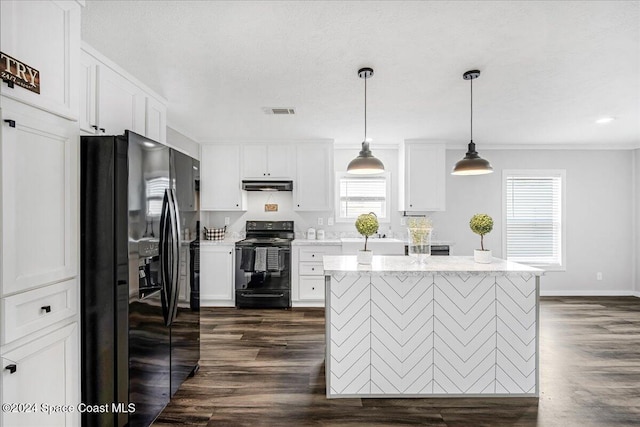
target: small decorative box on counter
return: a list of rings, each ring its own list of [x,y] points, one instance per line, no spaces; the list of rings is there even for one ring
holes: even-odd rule
[[[222,228],[210,228],[204,227],[204,236],[205,240],[225,240],[226,226]]]

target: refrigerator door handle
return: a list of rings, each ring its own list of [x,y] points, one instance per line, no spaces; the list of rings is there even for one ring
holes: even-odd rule
[[[168,313],[168,321],[167,326],[169,326],[177,316],[177,309],[179,289],[180,242],[179,221],[179,215],[176,206],[176,201],[174,189],[167,189],[168,199],[168,207],[170,214],[171,222],[170,226],[171,230],[170,234],[171,238],[170,256],[171,256],[169,267],[171,272],[170,284],[171,286],[168,293],[168,304],[169,308]]]
[[[171,222],[169,206],[169,197],[168,190],[165,191],[161,213],[159,242],[161,298],[162,308],[165,326],[170,324],[170,313],[169,308],[170,294],[169,289],[171,285],[170,266],[170,246],[169,246]]]

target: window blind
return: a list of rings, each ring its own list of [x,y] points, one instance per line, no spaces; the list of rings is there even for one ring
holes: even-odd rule
[[[562,265],[562,180],[561,175],[545,176],[519,176],[513,175],[506,177],[506,255],[508,260],[533,264],[545,265],[552,264]]]
[[[339,181],[339,210],[341,218],[355,218],[361,214],[365,213],[374,212],[380,218],[385,218],[387,214],[387,177],[341,177]]]
[[[169,177],[157,177],[159,178],[146,179],[146,186],[147,212],[148,216],[160,216],[162,211],[162,206],[165,189],[169,187]]]

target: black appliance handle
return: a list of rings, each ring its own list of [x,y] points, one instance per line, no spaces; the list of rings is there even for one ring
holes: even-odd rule
[[[160,272],[161,299],[164,322],[166,326],[170,324],[169,312],[168,308],[169,296],[168,289],[171,280],[169,263],[170,261],[169,256],[170,224],[169,201],[168,190],[165,190],[161,212],[159,244]]]
[[[249,298],[280,298],[284,296],[285,295],[281,293],[279,294],[250,294],[242,293],[240,294],[242,297]]]
[[[180,255],[180,227],[179,210],[177,204],[177,200],[174,189],[168,189],[169,199],[170,203],[169,207],[172,221],[171,227],[172,251],[172,265],[171,263],[172,273],[171,290],[169,304],[169,322],[171,323],[176,319],[177,315],[179,292],[179,277]]]

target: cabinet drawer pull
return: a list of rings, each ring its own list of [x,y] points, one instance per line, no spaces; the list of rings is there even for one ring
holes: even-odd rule
[[[16,124],[16,122],[14,120],[6,119],[3,121],[9,124],[9,127],[15,128]]]
[[[9,370],[10,374],[12,374],[16,372],[17,370],[17,365],[15,364],[9,364],[3,369],[8,370]]]
[[[45,305],[47,306],[43,306],[42,305],[41,310],[43,310],[47,313],[50,313],[51,311],[51,306],[49,305]]]
[[[98,130],[98,126],[96,125],[91,125],[91,129],[92,128],[96,130]]]
[[[99,130],[103,133],[107,132],[106,131],[106,129],[104,128],[99,128]]]
[[[14,83],[11,81],[7,79],[3,79],[3,80],[7,85],[10,88],[14,88]]]

